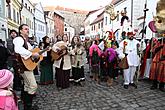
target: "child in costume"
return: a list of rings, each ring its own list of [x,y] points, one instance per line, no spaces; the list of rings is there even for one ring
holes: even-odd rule
[[[0,110],[18,110],[17,103],[17,98],[13,91],[12,92],[13,79],[13,75],[9,70],[3,69],[1,70],[0,71]]]

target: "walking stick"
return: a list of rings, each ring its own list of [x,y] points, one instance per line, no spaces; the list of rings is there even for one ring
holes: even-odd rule
[[[150,9],[147,9],[147,0],[145,2],[144,8],[143,12],[144,11],[143,25],[142,39],[141,42],[140,48],[139,52],[140,50],[139,56],[140,54],[140,62],[141,64],[142,56],[142,47],[144,42],[143,38],[144,40],[144,32],[145,26],[146,12]],[[140,63],[138,66],[138,70],[136,80],[137,84],[138,82],[138,81],[140,73]]]

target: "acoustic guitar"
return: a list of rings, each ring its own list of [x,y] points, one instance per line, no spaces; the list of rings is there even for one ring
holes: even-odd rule
[[[49,47],[46,48],[42,50],[38,49],[40,48],[35,48],[31,51],[33,55],[33,53],[37,53],[40,55],[37,57],[31,57],[25,60],[25,59],[21,57],[23,63],[25,67],[29,70],[34,70],[40,61],[44,60],[43,59],[42,53],[43,53],[49,49]]]
[[[57,60],[62,59],[60,58],[67,54],[67,47],[63,45],[59,47],[60,49],[60,50],[56,52],[52,51],[51,50],[51,55],[53,60]]]

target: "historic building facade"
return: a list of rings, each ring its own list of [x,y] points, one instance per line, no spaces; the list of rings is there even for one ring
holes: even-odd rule
[[[28,0],[23,0],[22,3],[21,18],[21,24],[27,24],[28,25],[30,30],[29,31],[29,37],[35,36],[34,35],[34,6],[32,2]]]
[[[34,28],[34,34],[35,38],[38,43],[40,42],[40,39],[41,41],[43,37],[46,36],[46,23],[44,15],[44,11],[41,3],[37,3],[33,5],[35,6],[34,14],[34,25],[35,23]]]
[[[7,22],[6,15],[6,7],[5,7],[7,3],[6,4],[6,0],[1,0],[0,3],[0,39],[4,40],[2,41],[6,41],[6,40],[8,36]]]
[[[55,32],[54,34],[55,30],[54,32],[54,25],[55,27],[54,22],[54,18],[53,20],[54,15],[54,11],[51,11],[47,12],[43,12],[45,13],[46,25],[46,34],[53,42],[55,39],[55,34],[54,36]]]

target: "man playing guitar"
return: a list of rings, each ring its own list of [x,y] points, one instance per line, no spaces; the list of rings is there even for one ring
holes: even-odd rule
[[[14,41],[13,39],[15,53],[19,55],[22,58],[26,60],[26,59],[30,58],[34,59],[39,57],[39,55],[36,51],[36,53],[33,53],[29,50],[32,50],[32,47],[28,41],[29,31],[29,26],[26,24],[22,24],[19,28],[19,36],[15,38],[14,37]],[[25,66],[21,66],[20,68],[22,73],[21,75],[22,75],[24,82],[24,89],[21,94],[22,94],[22,99],[24,103],[24,110],[33,110],[32,105],[32,100],[36,92],[37,88],[37,84],[32,70],[28,70]],[[22,62],[22,60],[18,60],[18,61],[20,64],[21,65],[25,65]]]

